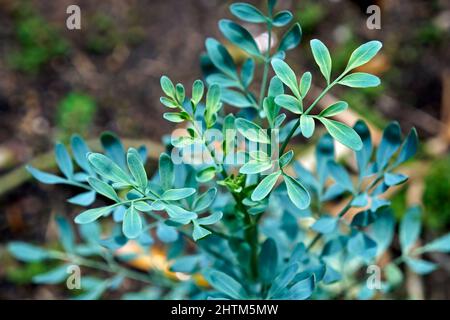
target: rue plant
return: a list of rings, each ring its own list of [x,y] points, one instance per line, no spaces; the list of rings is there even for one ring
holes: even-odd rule
[[[143,282],[145,286],[140,292],[126,292],[123,298],[272,299],[370,298],[378,294],[389,296],[402,282],[404,265],[419,274],[429,273],[438,267],[433,263],[422,259],[421,255],[431,251],[450,252],[449,234],[421,247],[416,245],[421,229],[419,207],[412,207],[404,216],[397,231],[402,254],[379,267],[381,276],[370,283],[365,280],[367,267],[376,264],[389,248],[394,238],[396,223],[385,194],[388,189],[406,182],[408,177],[396,169],[416,153],[418,141],[414,128],[403,138],[397,122],[388,125],[377,148],[373,146],[369,128],[362,120],[351,127],[333,118],[350,107],[344,100],[318,111],[318,103],[333,87],[368,88],[380,84],[379,77],[355,70],[371,60],[383,46],[379,41],[370,41],[355,49],[348,59],[347,66],[336,75],[332,74],[332,58],[327,46],[318,39],[310,40],[309,47],[320,72],[315,75],[325,88],[315,97],[311,92],[313,73],[298,74],[284,60],[286,53],[300,44],[302,33],[300,25],[295,23],[284,31],[276,44],[272,35],[290,24],[293,18],[291,12],[275,10],[276,0],[270,0],[264,13],[250,4],[238,3],[231,5],[230,12],[241,21],[263,25],[267,30],[266,43],[257,42],[247,29],[232,20],[221,20],[218,26],[225,39],[245,52],[247,59],[238,66],[225,46],[212,37],[205,40],[206,53],[202,58],[205,82],[196,79],[189,94],[182,84],[175,84],[166,76],[161,77],[162,103],[168,109],[163,118],[182,126],[181,133],[173,136],[160,156],[157,170],[146,171],[147,150],[143,147],[125,149],[118,137],[108,132],[100,137],[103,153],[92,152],[80,136],[72,136],[70,153],[62,143],[55,146],[56,160],[62,175],[58,176],[28,166],[28,171],[39,181],[48,184],[66,184],[82,191],[67,201],[82,208],[74,220],[78,228],[79,242],[68,219],[57,216],[61,245],[60,250],[44,248],[21,242],[12,242],[8,248],[17,258],[26,262],[50,260],[60,260],[61,265],[32,279],[37,283],[55,284],[65,282],[67,266],[74,264],[103,271],[95,276],[82,275],[81,286],[83,293],[77,298],[94,299],[109,291],[119,290],[124,279],[128,278]],[[128,265],[139,253],[123,253],[123,247],[135,243],[146,252],[162,243],[169,266],[166,270],[154,268],[142,273]],[[301,135],[309,141],[318,130],[328,132],[317,140],[314,170],[307,169],[290,148],[293,137]],[[351,150],[353,165],[342,164],[336,157],[335,141]],[[342,202],[338,214],[331,214],[329,203]],[[261,83],[253,84],[256,66],[262,70]]]

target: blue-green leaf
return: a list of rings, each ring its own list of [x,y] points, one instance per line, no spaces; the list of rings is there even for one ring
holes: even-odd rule
[[[401,144],[401,130],[398,122],[392,122],[384,129],[382,139],[378,148],[376,155],[376,161],[378,170],[382,170],[389,162],[394,154],[398,149]]]
[[[315,285],[314,275],[312,274],[306,278],[301,280],[296,283],[289,289],[289,293],[287,297],[285,298],[296,300],[304,300],[310,297],[314,291]]]
[[[205,228],[201,227],[197,221],[195,219],[193,222],[193,230],[192,234],[194,241],[197,241],[211,234],[211,231],[210,231]]]
[[[48,184],[61,184],[68,183],[68,180],[52,174],[44,172],[33,167],[29,165],[27,167],[26,165],[26,170],[37,180],[43,183]]]
[[[234,90],[226,89],[222,89],[221,98],[221,99],[224,103],[240,108],[252,107],[252,102],[249,101],[245,95],[240,92]]]
[[[300,116],[300,126],[302,133],[302,134],[305,138],[309,138],[313,135],[315,127],[315,125],[314,118],[308,115],[304,114]]]
[[[136,181],[141,190],[145,190],[147,186],[148,182],[147,174],[146,172],[140,156],[137,150],[133,148],[128,149],[127,158],[127,162],[130,172]]]
[[[228,296],[233,299],[244,299],[248,297],[246,292],[242,285],[233,278],[226,274],[217,270],[213,270],[207,275],[207,279],[213,288],[222,293]]]
[[[277,171],[277,172],[271,174],[265,177],[258,185],[254,190],[252,193],[251,198],[254,201],[260,201],[267,197],[267,196],[271,191],[275,185],[277,181],[279,176],[281,175],[281,171]]]
[[[322,117],[329,117],[334,116],[344,111],[348,108],[348,106],[347,102],[343,101],[338,101],[320,112],[319,116]]]
[[[158,237],[162,242],[169,243],[175,242],[178,238],[178,233],[175,227],[168,226],[163,223],[159,223],[157,226],[156,233]]]
[[[76,162],[80,167],[82,169],[86,172],[88,172],[88,173],[92,171],[87,160],[87,155],[90,151],[89,147],[87,145],[83,139],[79,136],[75,135],[71,137],[71,147],[73,154],[73,156]]]
[[[241,73],[241,78],[243,83],[245,87],[248,87],[251,83],[253,79],[255,66],[254,60],[251,58],[247,58],[249,59],[246,59],[242,66]]]
[[[357,72],[348,75],[338,82],[339,84],[355,88],[362,88],[375,87],[379,85],[380,83],[380,79],[376,76],[366,73],[361,72]]]
[[[173,163],[169,155],[168,155],[164,153],[160,155],[159,162],[159,176],[161,184],[161,187],[165,190],[166,190],[172,187],[174,179]]]
[[[272,164],[270,161],[266,162],[259,162],[254,160],[250,160],[250,161],[246,163],[240,168],[239,172],[243,174],[255,174],[259,173],[264,172],[272,168]]]
[[[342,144],[352,149],[357,151],[361,149],[363,145],[362,146],[362,141],[358,134],[350,127],[344,124],[337,121],[324,118],[318,118],[324,125],[331,136]]]
[[[90,223],[96,220],[102,216],[109,214],[115,206],[116,205],[113,205],[109,206],[90,209],[83,212],[76,216],[74,220],[76,224],[83,224]]]
[[[263,130],[261,127],[254,123],[248,120],[241,118],[239,118],[235,120],[235,124],[237,129],[243,136],[249,140],[254,142],[258,142],[267,144],[271,142],[270,141],[269,137],[266,132],[266,130]]]
[[[98,193],[112,200],[119,202],[120,200],[115,190],[108,184],[103,181],[98,179],[94,177],[88,177],[88,182],[93,189]]]
[[[257,45],[255,41],[251,35],[246,29],[241,26],[230,20],[222,19],[219,23],[219,29],[228,40],[242,49],[251,55],[257,56],[261,56],[260,52]]]
[[[138,211],[135,209],[133,203],[125,212],[125,214],[123,220],[122,229],[123,233],[127,238],[132,239],[136,238],[141,234],[142,230],[142,220],[140,215]]]
[[[300,91],[300,95],[303,97],[305,97],[309,91],[311,86],[312,78],[312,74],[309,72],[305,72],[302,76],[300,81],[300,85],[299,87]]]
[[[163,91],[166,95],[172,98],[175,98],[175,87],[171,80],[166,76],[164,74],[160,79],[160,84]]]
[[[7,247],[9,252],[17,259],[26,262],[37,262],[42,261],[49,258],[49,253],[45,250],[36,246],[23,242],[15,241],[9,243]]]
[[[216,40],[212,38],[208,38],[205,43],[206,48],[209,56],[214,66],[227,75],[235,79],[237,75],[236,67],[231,56],[225,47]]]
[[[275,97],[275,103],[281,107],[282,107],[296,114],[301,114],[303,111],[303,106],[302,101],[293,96],[285,94],[282,94]]]
[[[293,16],[290,11],[284,10],[279,12],[273,17],[273,21],[272,22],[274,26],[278,27],[282,27],[286,25],[292,20]]]
[[[359,171],[359,175],[360,179],[366,175],[367,167],[372,155],[372,142],[370,133],[369,129],[364,121],[360,120],[354,125],[354,129],[360,137],[362,141],[363,146],[361,150],[355,152],[357,162]]]
[[[59,143],[55,145],[55,155],[57,164],[62,173],[70,180],[73,176],[74,170],[72,160],[66,148],[63,144]]]
[[[278,253],[277,246],[275,242],[272,238],[268,238],[263,244],[259,256],[259,277],[263,283],[268,284],[273,280],[275,276],[277,271],[278,261]]]
[[[126,161],[125,150],[123,145],[118,137],[114,133],[110,132],[103,132],[100,138],[101,142],[107,156],[111,159],[124,170],[126,170]]]
[[[299,267],[298,263],[293,263],[277,276],[274,280],[271,286],[268,294],[268,298],[271,298],[276,296],[281,293],[283,289],[287,288],[289,284],[294,278],[298,271]]]
[[[392,173],[386,172],[384,175],[384,181],[387,186],[393,186],[401,184],[405,182],[408,178],[408,176],[398,173]]]
[[[55,220],[57,224],[60,241],[64,248],[66,252],[72,252],[74,251],[75,239],[73,231],[71,226],[67,219],[61,216],[57,216]]]
[[[321,216],[311,227],[311,229],[319,233],[325,234],[333,232],[335,230],[337,226],[338,220],[336,217],[328,216]]]
[[[252,5],[247,3],[235,3],[230,6],[230,10],[233,15],[242,20],[247,22],[256,23],[265,23],[267,20],[263,13]]]
[[[382,48],[382,43],[378,41],[370,41],[360,46],[354,50],[349,59],[347,66],[345,70],[349,71],[362,65],[370,61],[378,52]]]
[[[92,153],[88,155],[88,160],[96,172],[100,175],[114,182],[118,182],[126,184],[130,184],[131,182],[130,177],[115,163],[109,158],[99,153]]]
[[[210,225],[214,224],[218,222],[222,219],[223,215],[224,214],[220,211],[215,211],[215,212],[208,216],[197,219],[196,222],[200,225]]]
[[[349,174],[348,173],[343,166],[333,161],[329,161],[327,166],[330,174],[333,178],[337,184],[341,185],[344,188],[349,191],[353,191],[353,184]]]
[[[449,253],[450,251],[450,233],[439,238],[434,240],[423,247],[423,251],[426,252],[440,252]]]
[[[430,273],[436,270],[438,266],[434,263],[419,259],[415,259],[407,257],[405,260],[406,264],[416,273],[422,275]]]
[[[287,192],[290,199],[297,208],[302,209],[306,209],[310,204],[310,196],[308,192],[304,186],[297,180],[287,175],[283,175],[284,180],[287,188]]]
[[[283,36],[280,41],[280,43],[278,47],[278,51],[287,51],[297,47],[301,40],[302,36],[302,31],[299,23],[295,23]]]
[[[410,132],[407,137],[403,143],[398,157],[395,164],[399,164],[404,162],[408,160],[413,156],[416,154],[418,146],[418,137],[417,132],[415,128],[412,128]]]
[[[169,205],[165,205],[165,209],[172,220],[179,223],[184,224],[188,224],[192,220],[197,218],[197,214],[193,212],[185,210],[185,209],[176,205],[168,204]]]
[[[95,201],[96,197],[96,192],[94,191],[89,191],[77,195],[68,199],[67,201],[70,203],[77,205],[84,206],[88,206],[92,204]]]
[[[171,201],[175,201],[183,199],[188,197],[194,194],[197,191],[193,188],[182,188],[178,189],[170,189],[164,192],[162,196],[162,200]]]
[[[62,282],[68,278],[69,274],[67,271],[68,269],[68,265],[63,265],[58,267],[57,267],[45,273],[42,273],[37,275],[32,278],[32,282],[36,284],[57,284]]]
[[[193,202],[193,206],[192,206],[194,211],[200,213],[204,211],[210,207],[214,201],[215,198],[217,193],[217,189],[216,188],[212,188],[207,191],[201,195]]]
[[[295,73],[294,72],[287,63],[279,59],[274,58],[271,62],[273,69],[277,76],[285,85],[289,87],[296,97],[301,97],[300,94]]]
[[[421,228],[421,212],[420,207],[416,206],[411,208],[407,211],[400,224],[399,237],[402,250],[404,254],[408,253],[417,240],[420,234]]]
[[[329,85],[330,81],[332,63],[331,59],[330,54],[326,46],[321,41],[317,39],[314,39],[310,41],[310,42],[312,53],[315,60],[319,67],[321,72]]]
[[[204,92],[204,85],[202,81],[200,80],[195,80],[192,86],[192,101],[196,104],[198,104],[201,100],[203,96]]]
[[[362,258],[365,262],[369,262],[376,256],[377,252],[377,243],[372,239],[366,235],[362,232],[357,232],[348,240],[348,250],[353,254]]]

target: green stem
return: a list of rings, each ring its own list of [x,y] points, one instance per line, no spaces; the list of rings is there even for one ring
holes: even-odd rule
[[[262,81],[260,94],[259,101],[259,108],[262,109],[263,107],[263,101],[267,88],[268,76],[270,60],[270,53],[272,37],[272,24],[268,22],[267,26],[268,32],[268,46],[265,57],[264,62],[264,68]]]

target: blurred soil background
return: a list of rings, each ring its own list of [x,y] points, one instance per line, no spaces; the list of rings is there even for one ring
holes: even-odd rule
[[[205,0],[116,0],[104,1],[70,0],[0,1],[0,178],[39,155],[52,149],[55,140],[66,141],[75,131],[88,139],[96,138],[103,131],[110,130],[122,137],[159,141],[174,128],[162,119],[163,107],[159,102],[160,93],[159,78],[165,73],[175,81],[187,84],[201,77],[200,60],[206,38],[210,36],[223,40],[217,27],[217,20],[232,17],[227,8],[231,1]],[[378,128],[382,128],[392,119],[399,121],[405,133],[416,125],[423,147],[417,161],[423,161],[425,172],[414,186],[420,189],[415,201],[424,203],[426,215],[423,239],[432,238],[450,228],[450,159],[447,153],[450,134],[450,2],[442,0],[418,1],[381,0],[377,1],[327,0],[279,0],[280,7],[291,10],[303,28],[303,43],[288,55],[287,61],[298,71],[310,70],[318,74],[310,53],[309,40],[315,37],[323,40],[331,50],[334,71],[343,69],[351,52],[360,44],[371,39],[381,40],[384,46],[381,54],[364,69],[382,77],[382,86],[368,90],[335,90],[333,94],[348,102],[352,108]],[[54,188],[30,180],[0,194],[0,299],[23,298],[59,298],[67,295],[56,287],[25,285],[33,274],[46,270],[46,266],[37,264],[26,267],[15,262],[5,254],[3,246],[6,242],[17,239],[40,243],[52,238],[51,216],[59,212],[74,213],[78,210],[63,201],[74,192],[68,188]],[[440,257],[443,269],[422,279],[422,297],[429,299],[450,298],[449,259]],[[82,30],[66,29],[66,8],[72,4],[80,5]],[[381,30],[368,30],[366,8],[373,3],[381,7]],[[405,189],[398,192],[393,199],[400,216],[414,193]],[[255,36],[265,30],[246,25]],[[266,1],[249,1],[264,9]],[[242,60],[242,53],[234,51],[235,59]],[[317,87],[324,86],[320,81],[313,81]],[[405,292],[399,291],[398,298],[405,297]]]

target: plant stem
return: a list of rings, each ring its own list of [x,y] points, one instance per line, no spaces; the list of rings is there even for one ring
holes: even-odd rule
[[[269,23],[267,23],[268,35],[268,45],[264,61],[264,68],[262,81],[260,94],[259,101],[259,108],[262,109],[263,107],[263,100],[266,92],[267,86],[269,68],[270,60],[270,53],[272,37],[272,25],[269,21]]]
[[[321,93],[311,104],[306,110],[303,114],[307,115],[314,107],[325,95],[343,76],[345,76],[346,72],[344,72],[324,89]],[[290,140],[297,129],[300,125],[300,118],[299,118],[293,127],[284,141],[281,147],[280,152],[281,156],[283,154]]]

